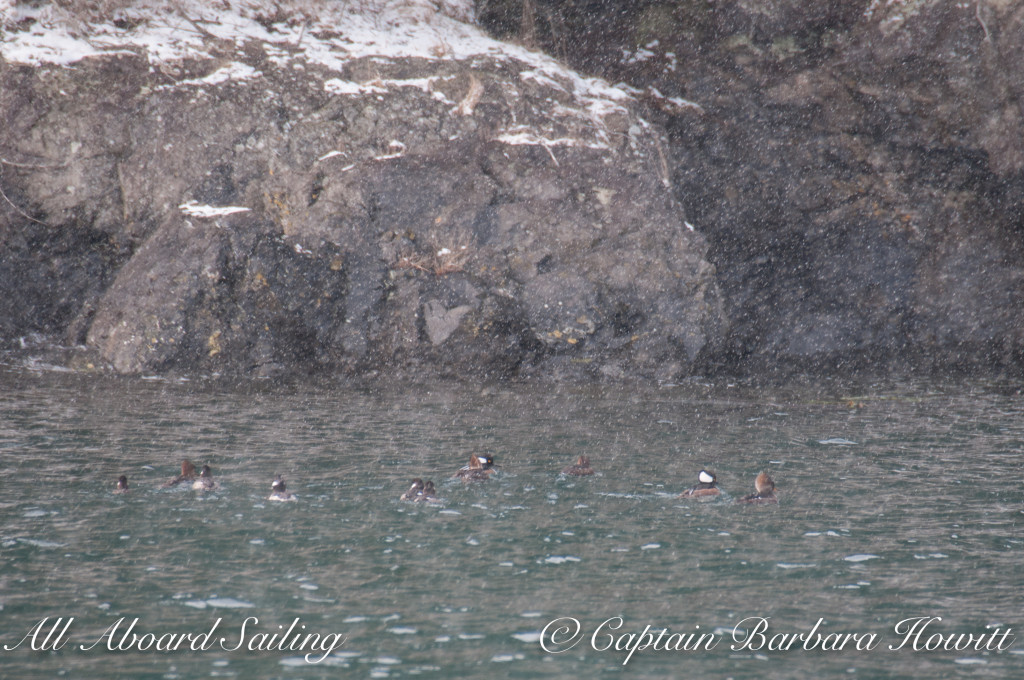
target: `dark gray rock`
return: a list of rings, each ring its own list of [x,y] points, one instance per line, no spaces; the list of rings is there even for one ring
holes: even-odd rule
[[[339,73],[311,63],[300,69],[268,58],[272,48],[249,41],[241,50],[172,65],[155,69],[143,58],[124,54],[91,58],[70,69],[0,63],[0,119],[17,122],[0,133],[4,159],[2,186],[6,197],[0,254],[16,266],[0,273],[8,298],[0,309],[0,331],[8,342],[32,330],[85,346],[119,373],[192,372],[251,375],[310,373],[453,375],[492,378],[539,375],[678,377],[698,370],[720,341],[726,324],[714,269],[706,260],[704,239],[687,228],[667,181],[664,136],[638,116],[629,100],[612,101],[582,92],[569,76],[535,76],[535,66],[509,60],[354,59]],[[214,84],[201,82],[230,59],[258,69],[258,75]],[[203,214],[203,206],[247,208],[232,214]]]
[[[1020,113],[1024,2],[804,2],[666,3],[648,0],[601,3],[503,0],[487,3],[482,19],[589,71],[636,87],[635,101],[616,100],[583,91],[575,74],[542,72],[519,57],[351,59],[333,70],[312,61],[295,66],[300,49],[210,41],[207,58],[157,64],[125,54],[79,62],[74,69],[0,64],[0,216],[1,337],[10,347],[28,333],[87,348],[121,371],[193,371],[256,374],[319,372],[491,376],[679,377],[696,371],[1024,369],[1024,116]],[[250,212],[212,218],[185,215],[178,206],[187,203],[246,206]],[[213,85],[200,80],[235,61],[259,71],[255,76]],[[533,20],[522,22],[522,7],[534,7]]]
[[[535,1],[534,41],[583,70],[637,87],[651,117],[665,125],[671,138],[668,150],[677,196],[691,222],[706,236],[730,323],[718,364],[730,371],[979,369],[1022,373],[1024,366],[1024,243],[1020,238],[1024,207],[1024,118],[1020,107],[1024,61],[1024,2],[916,2],[744,1],[728,3],[632,1],[594,3]],[[517,0],[489,2],[481,17],[497,30],[516,31],[499,17],[525,5]]]

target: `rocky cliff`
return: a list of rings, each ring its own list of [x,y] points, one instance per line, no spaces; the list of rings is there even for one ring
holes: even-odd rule
[[[171,5],[137,3],[85,17],[21,6],[9,9],[0,64],[0,186],[2,197],[0,334],[12,346],[31,334],[88,350],[76,363],[129,373],[188,372],[254,375],[321,372],[511,377],[525,375],[640,376],[668,379],[694,372],[714,353],[725,326],[722,298],[704,239],[688,223],[671,187],[666,135],[643,117],[631,92],[574,73],[542,54],[488,38],[467,20],[467,7],[368,2],[306,15],[267,3],[222,3],[227,9],[180,1]]]
[[[731,322],[721,362],[737,371],[873,368],[1008,371],[1019,374],[1024,363],[1024,263],[1021,234],[1024,223],[1024,3],[1011,0],[952,2],[925,0],[805,0],[710,2],[702,0],[606,2],[492,0],[480,4],[482,22],[497,34],[536,44],[582,70],[636,87],[650,117],[669,131],[673,186],[689,218],[708,241]]]
[[[74,362],[126,372],[308,373],[675,378],[705,372],[984,370],[1020,374],[1024,366],[1024,85],[1024,1],[755,0],[713,3],[702,0],[487,0],[474,13],[466,0],[362,0],[350,3],[226,2],[213,9],[192,0],[97,0],[76,13],[56,5],[0,2],[4,16],[0,60],[0,280],[0,341],[9,347],[61,344],[76,347]]]

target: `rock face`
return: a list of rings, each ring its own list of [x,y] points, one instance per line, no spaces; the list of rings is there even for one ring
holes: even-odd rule
[[[9,346],[30,333],[87,349],[123,372],[194,371],[251,374],[317,372],[495,376],[521,375],[671,378],[706,371],[988,369],[1024,372],[1024,85],[1024,1],[747,0],[725,3],[683,0],[491,0],[479,4],[481,22],[495,33],[544,50],[605,81],[586,79],[537,52],[487,38],[470,23],[466,0],[366,0],[314,16],[287,4],[170,2],[163,14],[133,10],[128,0],[106,0],[108,16],[67,17],[55,9],[12,9],[0,41],[0,271],[0,340]]]
[[[737,1],[732,3],[629,1],[603,3],[595,16],[594,3],[493,0],[481,5],[481,20],[498,34],[513,33],[561,57],[582,70],[637,87],[651,117],[668,128],[673,184],[691,222],[707,237],[730,322],[721,364],[737,372],[796,367],[992,368],[1020,373],[1024,364],[1024,262],[1020,227],[1024,218],[1024,117],[1020,75],[1024,70],[1024,2],[997,0],[957,3],[923,0],[836,2],[828,0]],[[533,16],[522,22],[523,7]]]
[[[541,373],[671,378],[696,371],[716,352],[726,324],[715,269],[705,258],[706,242],[688,226],[670,187],[665,137],[638,114],[635,101],[625,92],[579,76],[536,54],[489,40],[448,16],[408,25],[433,30],[432,53],[402,56],[361,52],[353,47],[354,30],[266,15],[202,13],[173,15],[194,34],[172,59],[140,46],[157,21],[131,14],[104,34],[106,52],[75,61],[74,68],[18,62],[33,24],[8,26],[0,77],[2,215],[0,334],[9,342],[32,331],[88,348],[120,373],[191,371],[250,374],[289,372],[416,373],[503,377]]]

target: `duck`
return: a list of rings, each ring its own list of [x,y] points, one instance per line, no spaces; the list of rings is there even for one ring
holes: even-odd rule
[[[181,474],[165,482],[162,487],[166,488],[175,486],[183,482],[195,480],[197,476],[195,467],[191,461],[187,459],[183,459],[181,466]]]
[[[775,493],[775,484],[773,479],[765,472],[760,472],[755,480],[755,493],[740,498],[737,502],[749,504],[773,504],[779,502]]]
[[[282,502],[295,501],[296,497],[291,493],[286,491],[286,487],[284,479],[280,475],[276,475],[271,485],[272,493],[267,499],[273,501],[278,501]]]
[[[589,457],[586,455],[580,455],[574,464],[566,467],[562,470],[562,474],[577,476],[585,476],[592,475],[594,471],[590,464]]]
[[[492,456],[483,454],[479,455],[471,455],[469,464],[459,469],[454,476],[465,481],[485,481],[496,471],[494,468],[494,461]]]
[[[680,494],[679,498],[702,497],[711,497],[720,495],[720,489],[718,488],[715,474],[702,468],[698,475],[698,484],[686,490]]]
[[[422,491],[414,498],[414,502],[424,502],[435,503],[440,501],[436,496],[436,489],[433,481],[428,480],[424,483]]]
[[[125,494],[129,493],[129,486],[127,477],[125,475],[121,475],[117,480],[115,489],[114,493],[119,494]]]
[[[400,496],[400,500],[407,501],[417,500],[417,498],[422,492],[424,488],[424,484],[423,480],[419,478],[412,479],[412,483],[410,488]]]
[[[194,490],[205,491],[212,491],[220,488],[220,484],[212,478],[212,471],[209,465],[204,464],[201,469],[199,478],[194,481],[192,487]]]

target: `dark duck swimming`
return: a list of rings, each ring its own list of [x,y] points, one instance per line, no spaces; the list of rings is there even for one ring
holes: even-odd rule
[[[495,473],[493,456],[481,454],[479,455],[475,454],[471,455],[469,464],[459,469],[454,476],[465,481],[485,481],[490,478],[491,474]]]
[[[213,479],[212,471],[209,465],[203,464],[198,480],[197,478],[193,483],[192,488],[199,491],[212,491],[220,488],[220,484]]]
[[[282,502],[295,501],[296,499],[294,495],[287,491],[285,481],[280,475],[276,475],[271,485],[272,492],[268,499],[268,500]]]
[[[721,493],[717,485],[717,479],[715,474],[706,470],[701,470],[698,476],[698,484],[686,490],[680,494],[680,498],[704,498],[717,496]]]

